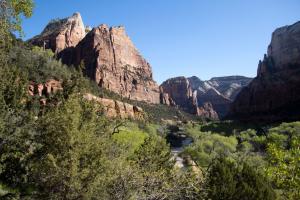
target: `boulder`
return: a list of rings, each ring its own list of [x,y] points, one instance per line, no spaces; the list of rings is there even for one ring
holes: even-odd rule
[[[35,92],[35,84],[36,83],[32,82],[28,85],[28,95],[30,96],[34,96]]]

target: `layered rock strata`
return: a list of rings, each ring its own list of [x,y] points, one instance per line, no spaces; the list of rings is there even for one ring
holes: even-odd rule
[[[137,106],[119,101],[111,99],[97,97],[97,96],[88,93],[82,96],[89,101],[94,101],[102,106],[102,110],[105,115],[110,118],[114,118],[129,119],[127,118],[138,120],[143,120],[144,118],[144,114],[143,109]],[[61,81],[56,80],[52,79],[50,79],[44,83],[37,83],[31,82],[28,86],[28,92],[29,96],[38,96],[40,99],[40,104],[44,106],[47,104],[47,98],[54,94],[55,94],[60,91],[64,91],[62,86]]]

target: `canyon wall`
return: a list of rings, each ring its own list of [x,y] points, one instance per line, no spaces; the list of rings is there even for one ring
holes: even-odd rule
[[[187,112],[192,114],[206,118],[215,119],[219,119],[218,115],[213,108],[213,107],[210,102],[206,102],[200,105],[198,104],[197,95],[197,91],[193,90],[192,86],[190,82],[187,78],[183,77],[175,77],[177,78],[173,78],[169,79],[162,83],[160,87],[161,89],[162,94],[166,94],[160,99],[162,103],[170,102],[171,107],[172,106],[177,106]]]
[[[252,79],[247,77],[239,76],[218,77],[205,81],[200,80],[197,76],[187,78],[183,77],[178,77],[169,79],[163,83],[160,87],[163,92],[161,96],[161,102],[165,104],[172,105],[176,105],[182,108],[187,112],[201,116],[205,112],[203,111],[208,111],[209,115],[214,117],[219,116],[221,118],[226,115],[229,109],[230,103],[234,100],[236,96],[242,88],[246,86]]]
[[[231,107],[228,116],[229,119],[251,120],[263,121],[261,120],[271,121],[296,120],[300,118],[300,38],[300,22],[295,23],[295,24],[277,29],[273,32],[271,42],[268,48],[268,54],[264,56],[263,60],[259,61],[257,75],[253,81],[239,93]]]

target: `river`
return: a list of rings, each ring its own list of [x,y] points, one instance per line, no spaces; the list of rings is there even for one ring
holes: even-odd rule
[[[172,159],[175,160],[175,166],[179,168],[181,168],[185,167],[184,160],[181,156],[180,158],[180,153],[183,152],[184,148],[193,143],[193,139],[185,134],[184,132],[172,132],[167,136],[167,140],[169,143],[171,147]]]

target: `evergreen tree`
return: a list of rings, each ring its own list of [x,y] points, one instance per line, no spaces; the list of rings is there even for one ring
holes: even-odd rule
[[[209,171],[209,174],[207,182],[208,197],[213,200],[266,200],[270,199],[271,200],[275,199],[275,194],[270,184],[266,178],[260,173],[245,163],[239,165],[223,157],[221,157],[214,161]]]

